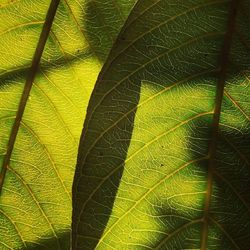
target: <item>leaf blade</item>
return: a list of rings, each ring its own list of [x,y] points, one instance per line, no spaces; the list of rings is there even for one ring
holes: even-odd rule
[[[200,249],[207,178],[208,147],[211,136],[212,116],[214,108],[216,85],[220,71],[218,60],[226,31],[230,1],[197,1],[193,2],[159,1],[139,1],[127,21],[100,75],[90,101],[80,144],[73,190],[73,235],[74,249],[114,249],[118,246],[124,249],[180,249],[189,248]],[[208,247],[215,249],[232,249],[237,246],[244,248],[246,243],[238,238],[239,233],[231,229],[227,214],[220,215],[228,201],[223,198],[222,191],[217,180],[213,185],[213,199],[209,217],[214,220],[213,213],[229,227],[218,232],[218,224],[213,224],[209,221]],[[226,85],[231,74],[236,77],[242,71],[243,65],[239,65],[239,69],[232,70],[233,65],[238,65],[239,59],[228,64]],[[160,182],[187,162],[192,162],[186,169],[167,181]],[[245,224],[232,218],[231,225],[237,223],[239,227]],[[249,230],[247,226],[242,232],[246,240]],[[245,59],[245,67],[249,69],[249,60]],[[247,49],[244,59],[250,53]],[[192,120],[198,114],[202,117]],[[185,230],[177,231],[183,225]],[[237,47],[233,36],[233,46]],[[223,152],[220,145],[219,156]],[[142,203],[136,204],[144,196]],[[156,185],[157,190],[150,191]],[[231,120],[226,120],[230,127]],[[242,28],[247,24],[243,21]],[[246,214],[245,221],[249,218]],[[171,238],[174,232],[175,237]]]
[[[118,16],[117,11],[110,1],[103,1],[97,4],[100,12],[95,15],[102,15],[106,18],[102,24],[93,22],[93,11],[90,7],[90,1],[61,1],[41,60],[41,64],[34,81],[11,157],[10,171],[7,171],[6,179],[0,199],[0,237],[1,247],[15,249],[69,249],[69,244],[71,217],[71,188],[79,137],[88,100],[102,63],[101,59],[95,55],[98,45],[91,32],[90,24],[95,24],[99,31],[98,36],[105,48],[103,52],[99,49],[103,60],[122,23]],[[50,1],[46,0],[36,2],[28,0],[14,2],[9,5],[1,5],[0,14],[4,21],[0,26],[1,40],[0,77],[0,168],[2,164],[3,157],[6,153],[6,146],[11,127],[16,114],[18,103],[23,87],[23,83],[29,67],[48,7]],[[119,1],[118,3],[125,17],[134,1]],[[109,43],[103,37],[107,35],[102,32],[102,28],[107,24],[107,19],[113,26],[105,28],[109,31]]]

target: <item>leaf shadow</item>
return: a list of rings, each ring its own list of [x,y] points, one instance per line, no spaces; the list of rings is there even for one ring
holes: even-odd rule
[[[66,57],[55,58],[57,59],[49,61],[45,61],[40,65],[40,70],[43,70],[46,74],[46,72],[51,70],[58,69],[65,66],[65,64],[74,64],[77,60],[81,60],[90,57],[90,53],[85,51],[80,51],[78,52],[77,52],[73,55],[67,55],[67,59]],[[11,71],[3,73],[0,76],[0,86],[6,86],[10,85],[15,84],[18,82],[23,83],[23,86],[28,73],[30,69],[30,65],[25,65],[24,67],[11,70]],[[41,73],[40,72],[39,69],[37,74]]]
[[[53,249],[69,250],[70,248],[70,231],[66,231],[68,232],[61,233],[56,235],[58,236],[47,239],[41,239],[33,243],[29,242],[26,242],[26,246],[28,247],[21,249],[24,250],[55,250]]]
[[[109,133],[104,134],[96,142],[92,142],[95,147],[88,152],[89,144],[88,136],[85,137],[86,129],[86,124],[89,125],[88,114],[85,123],[85,127],[79,148],[78,162],[73,187],[73,218],[72,222],[73,227],[72,232],[73,242],[77,242],[77,246],[73,246],[73,249],[95,249],[106,227],[110,217],[116,195],[123,172],[129,146],[133,130],[133,126],[136,110],[136,106],[139,99],[140,85],[121,86],[116,90],[122,93],[124,102],[127,102],[126,107],[120,106],[114,111],[121,114],[124,112],[135,110],[122,119],[112,127],[112,123],[113,119],[110,120],[110,114],[102,113],[101,118],[99,111],[97,116],[92,116],[92,122],[96,124],[94,120],[96,119],[103,122],[101,125],[106,124]],[[124,95],[129,89],[130,95]],[[82,157],[85,157],[83,164]]]
[[[112,106],[104,110],[93,116],[91,114],[93,106],[89,105],[81,137],[79,148],[77,164],[73,186],[73,204],[72,227],[72,235],[73,249],[95,249],[106,227],[110,217],[116,195],[123,172],[124,166],[124,162],[126,158],[133,130],[133,125],[137,106],[140,96],[140,80],[137,84],[128,83],[120,85],[117,89],[116,93],[111,94],[108,98],[120,98],[124,102],[117,105],[115,109]],[[124,21],[124,16],[118,8],[112,1],[104,1],[102,2],[90,1],[85,4],[83,25],[86,33],[85,37],[100,62],[105,61],[114,42],[121,40],[121,35],[117,36]],[[106,70],[103,68],[95,85],[90,102],[95,98],[99,99],[103,97],[102,88],[100,81],[103,80],[102,73]],[[93,123],[99,127],[103,133],[101,137],[94,141],[92,136],[88,139],[89,135],[86,135],[87,129]],[[124,118],[120,119],[121,115],[132,110]],[[113,126],[112,124],[114,120],[119,121]],[[108,58],[113,58],[111,53]],[[108,67],[107,62],[103,67]],[[106,129],[110,133],[105,133]]]
[[[107,0],[102,1],[91,1],[81,4],[85,6],[84,11],[83,25],[85,33],[85,36],[92,51],[96,55],[100,62],[104,63],[108,55],[110,50],[114,43],[126,18],[124,11],[119,5],[121,3],[117,3]],[[128,12],[130,7],[132,7],[134,0],[132,0],[123,5],[127,7],[125,12]]]
[[[249,236],[250,230],[250,198],[249,194],[250,188],[249,184],[250,178],[250,152],[249,148],[250,142],[250,131],[247,127],[239,129],[231,127],[225,127],[222,123],[220,126],[217,150],[216,156],[216,160],[213,171],[213,198],[211,201],[210,218],[209,223],[211,230],[208,240],[208,244],[213,245],[217,238],[217,245],[223,249],[247,249],[250,244],[250,240]],[[215,239],[211,236],[216,235]]]

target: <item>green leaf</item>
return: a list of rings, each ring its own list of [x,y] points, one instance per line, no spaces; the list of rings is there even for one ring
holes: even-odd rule
[[[250,200],[249,192],[250,170],[250,104],[250,95],[249,72],[250,62],[249,1],[201,0],[190,1],[162,0],[139,0],[122,30],[100,74],[90,100],[79,149],[78,160],[73,189],[73,249],[203,249],[248,249],[250,244]]]
[[[37,67],[31,67],[32,57],[37,58],[37,50],[40,46],[39,37],[45,22],[45,18],[51,1],[47,0],[38,1],[26,0],[17,0],[13,1],[1,0],[0,5],[0,14],[1,18],[0,29],[0,166],[1,173],[0,179],[4,181],[0,197],[0,250],[15,249],[69,249],[69,241],[71,221],[71,188],[75,165],[78,145],[83,120],[90,95],[100,69],[110,49],[134,2],[121,0],[114,2],[107,0],[99,2],[89,1],[61,0],[45,47],[38,70],[33,81],[32,76]],[[30,79],[31,92],[28,97],[27,87],[24,87],[25,79]],[[21,96],[24,91],[28,99],[19,104]],[[24,115],[20,110],[20,105],[25,108]],[[19,120],[20,124],[13,126],[15,120]],[[16,140],[14,133],[18,131]],[[46,35],[41,37],[46,40]],[[5,169],[7,170],[4,178]]]

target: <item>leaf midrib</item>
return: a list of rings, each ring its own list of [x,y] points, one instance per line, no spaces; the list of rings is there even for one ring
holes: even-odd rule
[[[22,94],[19,104],[18,109],[14,123],[12,127],[7,147],[7,152],[4,158],[2,167],[0,175],[0,195],[1,193],[6,174],[14,146],[17,136],[21,122],[24,112],[29,96],[33,83],[35,77],[39,67],[40,61],[47,39],[52,26],[53,21],[56,13],[57,8],[59,4],[60,0],[52,0],[49,7],[41,33],[39,39],[33,58],[30,70],[27,76],[25,85]]]
[[[219,61],[219,63],[221,70],[218,79],[216,93],[214,112],[212,123],[211,139],[208,150],[209,160],[208,164],[207,187],[207,192],[205,198],[204,208],[203,223],[202,231],[201,236],[201,250],[206,250],[208,242],[208,225],[210,214],[210,208],[212,196],[213,172],[214,167],[217,148],[219,128],[219,124],[223,98],[224,94],[224,88],[226,80],[226,75],[229,62],[229,55],[232,43],[233,34],[235,30],[235,25],[237,13],[239,6],[240,0],[232,0],[229,7],[227,30],[221,50]]]

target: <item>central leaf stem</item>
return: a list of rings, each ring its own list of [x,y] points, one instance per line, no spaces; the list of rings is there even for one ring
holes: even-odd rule
[[[208,231],[209,215],[212,193],[213,171],[214,167],[218,139],[219,125],[224,89],[226,79],[226,75],[227,69],[229,62],[229,55],[232,42],[232,38],[235,27],[236,17],[238,8],[240,1],[238,0],[232,0],[230,5],[229,16],[228,20],[227,31],[224,38],[224,42],[221,51],[221,57],[219,58],[219,62],[220,70],[217,85],[217,90],[216,95],[214,112],[212,124],[212,130],[211,139],[208,151],[209,160],[208,165],[208,169],[207,194],[206,192],[204,211],[203,224],[201,240],[201,250],[207,249],[208,235]]]
[[[31,66],[28,74],[20,101],[15,119],[10,135],[7,147],[7,151],[5,156],[3,162],[0,175],[0,195],[1,193],[5,177],[10,160],[16,139],[21,122],[27,102],[29,97],[33,82],[37,73],[41,57],[48,37],[49,33],[51,29],[55,14],[60,0],[52,0],[49,7],[43,27],[39,39],[33,58]]]

